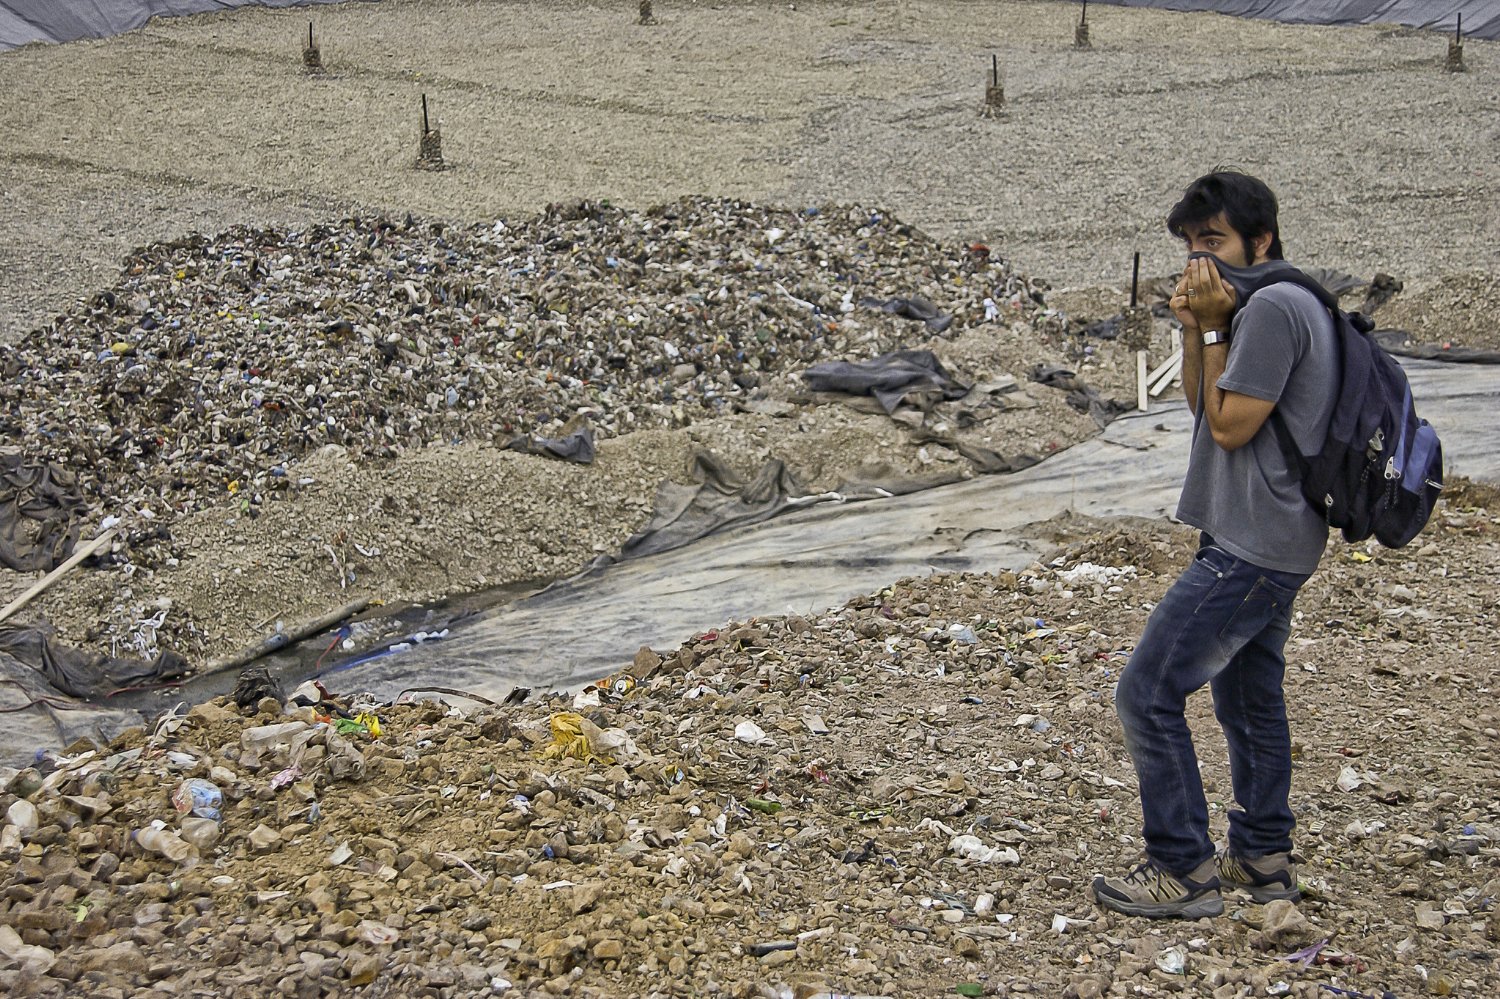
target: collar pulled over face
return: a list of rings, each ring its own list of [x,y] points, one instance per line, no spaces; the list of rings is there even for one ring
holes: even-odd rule
[[[1296,284],[1313,292],[1326,308],[1338,309],[1338,299],[1314,279],[1284,260],[1269,260],[1249,266],[1236,266],[1207,251],[1191,252],[1188,259],[1208,258],[1213,260],[1222,280],[1236,291],[1235,312],[1256,292],[1269,285],[1284,282]]]

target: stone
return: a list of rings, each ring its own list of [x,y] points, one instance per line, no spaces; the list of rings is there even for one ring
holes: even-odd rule
[[[344,960],[344,970],[350,979],[351,986],[367,986],[379,976],[385,962],[373,954],[354,954]]]
[[[1325,935],[1320,929],[1309,921],[1297,907],[1295,903],[1287,900],[1273,900],[1264,906],[1261,930],[1255,935],[1256,945],[1262,949],[1296,948],[1310,944]]]
[[[39,826],[40,822],[39,813],[35,805],[22,797],[13,802],[9,807],[6,813],[6,819],[9,824],[15,827],[24,835],[35,831]]]
[[[109,947],[85,952],[77,958],[78,966],[82,972],[105,971],[115,974],[133,975],[146,973],[148,966],[147,960],[139,945],[132,942],[120,942]]]
[[[282,838],[280,833],[261,822],[251,831],[248,838],[252,848],[259,853],[269,852],[279,847]]]

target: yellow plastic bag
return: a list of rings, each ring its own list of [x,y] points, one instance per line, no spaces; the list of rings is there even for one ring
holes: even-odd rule
[[[596,760],[608,764],[613,763],[612,759],[594,754],[586,729],[598,729],[576,712],[562,712],[551,715],[549,719],[553,742],[542,750],[542,757],[549,759],[574,758],[589,762]]]

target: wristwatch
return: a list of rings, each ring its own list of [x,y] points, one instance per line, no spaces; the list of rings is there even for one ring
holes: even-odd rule
[[[1210,330],[1202,332],[1202,343],[1204,347],[1208,346],[1228,342],[1230,338],[1228,333],[1218,330]]]

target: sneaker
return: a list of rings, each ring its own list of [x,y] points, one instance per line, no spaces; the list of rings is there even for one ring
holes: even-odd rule
[[[1224,910],[1215,860],[1211,858],[1187,875],[1174,875],[1162,869],[1149,859],[1124,876],[1108,878],[1099,875],[1093,882],[1094,899],[1103,907],[1122,913],[1153,918],[1178,918],[1195,919],[1221,915]]]
[[[1255,902],[1263,904],[1275,900],[1299,901],[1301,897],[1294,858],[1290,853],[1283,852],[1252,858],[1236,854],[1224,849],[1216,858],[1217,875],[1224,886],[1245,891]]]

